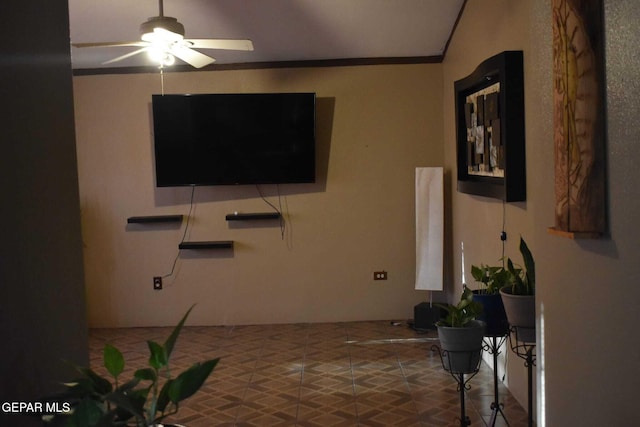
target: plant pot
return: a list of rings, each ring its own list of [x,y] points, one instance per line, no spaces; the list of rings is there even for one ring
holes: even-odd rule
[[[482,345],[485,327],[485,323],[478,320],[472,320],[467,327],[459,327],[437,326],[438,334],[442,351],[443,368],[447,371],[460,374],[476,372],[481,359]]]
[[[495,294],[485,294],[474,291],[473,299],[483,305],[483,309],[482,313],[477,319],[486,322],[485,336],[492,337],[500,337],[505,336],[508,332],[509,326],[501,296],[499,293]]]
[[[509,324],[516,328],[516,336],[518,341],[529,342],[536,342],[536,318],[535,295],[513,295],[508,288],[502,288],[500,292]]]

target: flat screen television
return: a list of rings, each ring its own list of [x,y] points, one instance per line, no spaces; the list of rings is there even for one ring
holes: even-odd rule
[[[270,184],[283,183],[315,183],[315,93],[244,93],[240,94],[184,94],[152,95],[156,185],[160,187],[198,185]]]

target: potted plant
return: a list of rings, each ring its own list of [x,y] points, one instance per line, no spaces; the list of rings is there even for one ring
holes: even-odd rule
[[[477,302],[473,300],[473,292],[465,286],[460,300],[457,305],[444,304],[437,304],[446,311],[447,315],[436,323],[442,351],[443,368],[449,372],[461,374],[475,372],[480,362],[485,323],[475,318],[482,312],[482,306]]]
[[[517,267],[510,258],[507,261],[507,268],[510,274],[510,279],[508,284],[500,289],[500,293],[502,298],[509,324],[515,328],[516,336],[518,341],[529,342],[536,342],[535,319],[535,262],[531,252],[523,238],[520,239],[519,249],[523,259],[524,266]]]
[[[113,381],[103,377],[90,368],[76,367],[81,376],[73,382],[65,383],[66,391],[45,400],[52,402],[64,402],[70,406],[70,411],[43,417],[45,421],[64,426],[84,427],[134,426],[139,427],[162,426],[161,421],[167,417],[178,412],[180,402],[197,392],[209,376],[219,361],[218,358],[195,364],[175,377],[169,372],[169,360],[179,334],[193,306],[186,313],[163,344],[147,341],[150,353],[149,366],[136,370],[131,379],[124,381],[119,376],[124,371],[125,363],[122,353],[112,345],[106,344],[104,348],[104,366],[109,374],[113,377]],[[164,427],[171,426],[164,423]]]
[[[472,265],[471,270],[472,275],[476,281],[481,284],[480,288],[473,291],[473,299],[483,306],[482,314],[478,318],[486,323],[485,335],[489,337],[500,337],[505,336],[508,332],[508,323],[504,307],[499,290],[508,283],[510,279],[510,272],[502,266],[490,266],[482,264],[480,266]]]

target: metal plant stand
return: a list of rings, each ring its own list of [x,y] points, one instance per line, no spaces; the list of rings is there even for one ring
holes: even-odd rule
[[[492,413],[487,426],[495,427],[496,420],[499,413],[505,421],[508,427],[509,425],[508,421],[502,409],[504,406],[499,400],[498,377],[498,356],[500,353],[500,348],[504,343],[506,341],[507,335],[500,336],[486,336],[489,340],[484,342],[484,349],[493,355],[493,369],[494,391],[494,400],[491,405]]]
[[[512,351],[519,357],[525,361],[524,365],[527,369],[528,391],[528,426],[533,427],[533,398],[532,394],[533,374],[533,367],[535,366],[536,358],[535,350],[536,344],[535,342],[525,342],[518,340],[518,329],[533,329],[531,328],[525,328],[512,326],[510,330],[509,339]]]
[[[468,382],[478,373],[480,365],[481,357],[477,357],[478,351],[457,352],[442,350],[437,345],[433,345],[431,349],[439,354],[444,370],[450,374],[457,382],[457,390],[460,396],[460,426],[465,427],[471,425],[470,418],[466,415],[465,402],[465,391],[470,389]],[[464,372],[456,372],[451,369],[453,356],[456,355],[456,359],[468,357],[469,362],[468,367]]]

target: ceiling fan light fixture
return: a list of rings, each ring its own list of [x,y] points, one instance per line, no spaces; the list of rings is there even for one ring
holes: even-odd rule
[[[134,51],[105,62],[103,64],[109,64],[146,52],[151,60],[163,67],[174,64],[177,58],[195,68],[201,68],[215,62],[214,58],[198,51],[197,49],[219,49],[252,51],[253,47],[251,40],[215,39],[184,39],[185,32],[184,27],[176,18],[164,16],[163,11],[163,0],[158,0],[159,6],[159,15],[149,18],[140,25],[141,41],[96,43],[72,43],[76,47],[123,46],[134,46],[139,48]]]
[[[141,37],[142,40],[148,42],[152,44],[167,45],[182,41],[184,39],[182,35],[171,32],[166,30],[162,28],[155,28],[152,32],[143,34]]]
[[[145,22],[140,25],[140,31],[142,34],[142,40],[153,43],[157,41],[168,42],[174,42],[184,39],[185,30],[183,25],[174,18],[172,17],[159,16],[150,18]]]
[[[167,53],[163,58],[160,65],[169,66],[174,65],[175,61],[175,57],[171,54],[169,54]]]
[[[175,56],[165,50],[161,48],[156,48],[152,46],[148,50],[148,55],[151,60],[156,63],[162,66],[172,66],[175,62]]]

